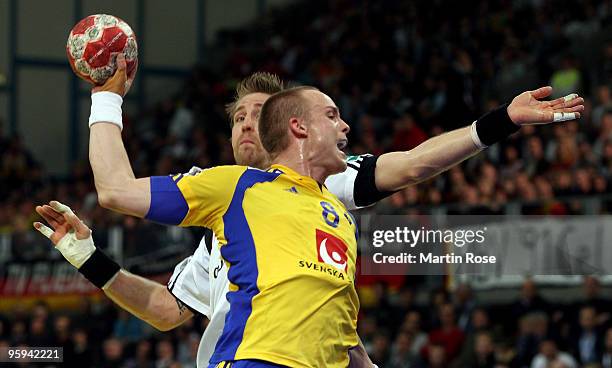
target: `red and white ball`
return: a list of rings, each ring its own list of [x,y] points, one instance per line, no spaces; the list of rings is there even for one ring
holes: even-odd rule
[[[69,35],[66,48],[68,58],[73,71],[81,78],[93,84],[100,85],[113,75],[116,68],[116,58],[119,53],[124,53],[126,57],[128,77],[136,72],[138,48],[135,34],[127,23],[115,16],[103,14],[97,14],[88,16],[75,25]]]

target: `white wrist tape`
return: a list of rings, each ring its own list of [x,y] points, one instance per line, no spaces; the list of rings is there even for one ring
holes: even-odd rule
[[[74,231],[71,231],[60,240],[56,246],[56,248],[64,257],[71,264],[78,269],[89,259],[96,249],[92,237],[90,236],[86,239],[77,239]]]
[[[121,130],[123,129],[122,118],[122,108],[121,108],[123,100],[121,96],[112,92],[103,91],[94,93],[91,96],[92,101],[90,117],[89,118],[89,126],[91,127],[93,124],[101,122],[111,123],[117,125]]]
[[[477,133],[476,125],[476,121],[475,120],[471,126],[470,131],[470,133],[471,137],[476,147],[480,149],[484,149],[488,147],[488,146],[483,143],[482,142],[479,137]]]

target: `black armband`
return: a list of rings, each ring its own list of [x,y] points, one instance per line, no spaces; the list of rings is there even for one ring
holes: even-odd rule
[[[508,104],[504,104],[480,117],[476,122],[476,130],[478,137],[483,144],[489,146],[505,139],[519,130],[521,128],[510,119],[507,110]]]
[[[97,247],[95,251],[88,259],[78,270],[82,275],[99,288],[102,288],[121,268],[119,265],[99,249]]]
[[[377,188],[375,180],[375,172],[378,156],[367,155],[363,157],[359,165],[355,168],[358,172],[355,179],[354,186],[354,201],[357,206],[362,207],[369,206],[393,194],[394,192],[381,191]]]

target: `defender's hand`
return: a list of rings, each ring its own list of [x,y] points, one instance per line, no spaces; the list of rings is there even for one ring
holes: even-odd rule
[[[116,62],[117,64],[117,68],[115,72],[103,85],[94,87],[91,92],[93,93],[105,91],[115,93],[123,97],[127,94],[135,78],[138,65],[138,60],[136,60],[136,64],[130,75],[127,75],[126,68],[127,70],[127,65],[124,54],[118,54]]]
[[[49,205],[37,206],[36,209],[37,213],[42,216],[48,224],[54,228],[52,229],[39,222],[34,222],[34,228],[52,241],[63,256],[76,268],[80,268],[95,251],[95,247],[91,235],[91,231],[73,212],[69,207],[56,201],[51,201]]]
[[[547,124],[555,122],[574,120],[580,118],[580,112],[584,110],[584,99],[575,94],[571,94],[551,101],[538,101],[541,99],[549,96],[552,92],[552,87],[546,86],[533,91],[524,92],[514,98],[507,109],[508,114],[511,120],[518,126],[540,124]]]

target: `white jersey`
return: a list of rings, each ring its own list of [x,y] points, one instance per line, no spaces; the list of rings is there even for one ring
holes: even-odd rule
[[[223,331],[226,315],[229,310],[230,305],[226,298],[229,287],[229,282],[227,274],[227,267],[221,256],[216,237],[213,236],[210,254],[204,237],[194,254],[177,265],[167,287],[173,295],[194,310],[208,317],[210,321],[201,339],[197,357],[197,367],[207,367],[217,342]],[[347,169],[342,173],[331,176],[326,180],[325,184],[331,193],[335,195],[344,203],[348,210],[353,210],[369,205],[390,194],[376,191],[374,181],[374,171],[377,158],[371,155],[351,156],[347,159]]]

